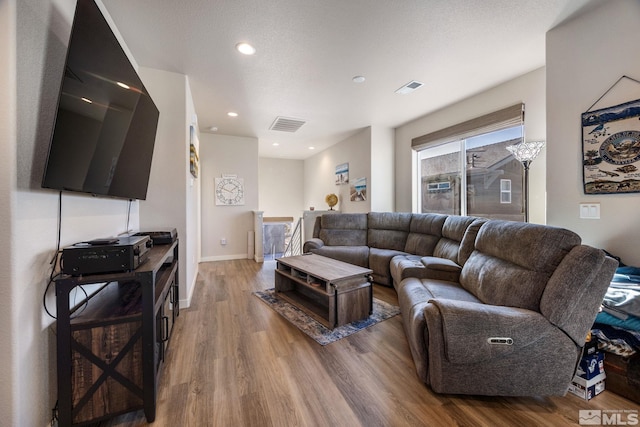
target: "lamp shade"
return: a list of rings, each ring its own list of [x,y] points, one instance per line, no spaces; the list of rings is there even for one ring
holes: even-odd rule
[[[524,141],[514,145],[507,146],[506,149],[510,151],[518,161],[523,162],[530,162],[534,160],[537,156],[542,148],[546,143],[543,141]]]

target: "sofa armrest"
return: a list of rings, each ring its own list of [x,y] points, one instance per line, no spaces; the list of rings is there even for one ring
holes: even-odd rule
[[[440,280],[452,281],[458,283],[459,281],[460,275],[462,268],[457,264],[449,259],[430,256],[426,256],[419,259],[426,270],[424,277]]]
[[[429,334],[442,334],[445,356],[451,364],[470,364],[484,362],[520,353],[536,346],[535,352],[532,348],[531,353],[536,353],[541,345],[545,349],[566,348],[569,338],[538,312],[513,307],[489,305],[481,303],[446,299],[432,299],[424,311]],[[442,325],[441,332],[433,329],[432,325]]]
[[[304,243],[303,248],[303,252],[306,252],[304,253],[310,252],[314,249],[318,249],[324,246],[324,241],[318,238],[312,238]]]

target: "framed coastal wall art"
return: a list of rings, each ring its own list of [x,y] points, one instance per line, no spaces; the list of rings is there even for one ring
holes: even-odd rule
[[[640,192],[640,99],[613,106],[583,113],[581,117],[582,129],[583,180],[585,194],[607,194]]]
[[[349,182],[349,163],[342,163],[344,164],[337,165],[335,171],[335,183],[336,185],[340,185],[345,184]]]
[[[367,201],[367,182],[366,177],[362,177],[364,178],[359,178],[354,180],[350,187],[350,201],[354,202],[363,201]]]

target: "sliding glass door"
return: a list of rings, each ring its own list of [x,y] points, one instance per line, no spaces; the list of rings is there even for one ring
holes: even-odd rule
[[[522,141],[522,126],[514,126],[505,129],[425,148],[418,153],[420,176],[419,206],[422,212],[468,215],[524,221],[523,176],[523,167],[505,147]]]

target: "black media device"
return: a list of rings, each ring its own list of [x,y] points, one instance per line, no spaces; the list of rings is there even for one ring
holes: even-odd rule
[[[137,236],[149,236],[153,242],[153,245],[159,245],[172,244],[177,238],[177,230],[174,228],[160,231],[142,231],[135,234]]]
[[[150,171],[159,115],[159,111],[94,0],[78,0],[69,43],[56,114],[55,122],[41,187],[129,199],[146,199]]]
[[[99,239],[88,242],[82,242],[63,248],[62,259],[62,272],[74,276],[132,271],[142,264],[148,257],[148,253],[153,244],[149,236],[127,236],[114,239]]]

